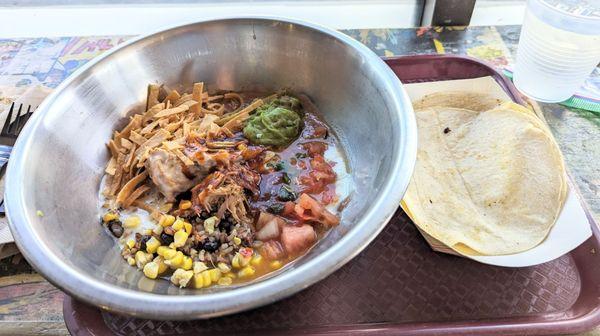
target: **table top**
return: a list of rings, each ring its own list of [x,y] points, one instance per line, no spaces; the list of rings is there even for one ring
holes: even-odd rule
[[[99,54],[128,39],[127,35],[112,37],[80,37],[17,39],[0,39],[0,103],[13,100],[28,87],[39,85],[54,88],[77,68]],[[345,30],[347,34],[367,45],[380,56],[444,53],[462,54],[485,60],[499,67],[504,67],[513,63],[520,30],[520,26],[489,26],[485,27],[460,27],[401,29]],[[64,294],[33,271],[21,256],[0,260],[0,334],[53,335],[68,334],[62,318],[62,301]],[[561,148],[570,174],[597,222],[600,222],[600,167],[597,163],[600,159],[600,115],[591,112],[570,108],[557,104],[540,104],[546,119]],[[600,335],[599,328],[583,335]]]

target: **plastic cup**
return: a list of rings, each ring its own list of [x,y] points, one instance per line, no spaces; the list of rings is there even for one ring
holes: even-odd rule
[[[514,73],[514,83],[519,90],[526,95],[538,101],[547,102],[561,102],[572,96],[598,64],[600,60],[600,1],[596,0],[580,1],[528,0],[526,11],[518,47],[516,65]]]

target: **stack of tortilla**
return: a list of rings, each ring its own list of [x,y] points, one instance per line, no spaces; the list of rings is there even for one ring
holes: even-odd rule
[[[414,103],[419,135],[417,161],[413,176],[402,204],[405,210],[420,230],[462,255],[502,255],[518,253],[533,248],[545,239],[558,217],[567,196],[567,187],[564,163],[559,148],[546,125],[531,111],[520,105],[510,102],[503,102],[484,94],[460,92],[449,92],[429,95]]]

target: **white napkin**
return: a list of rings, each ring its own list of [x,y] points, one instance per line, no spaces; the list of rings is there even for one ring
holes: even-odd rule
[[[16,88],[12,87],[0,87],[0,128],[3,126],[12,102],[15,102],[15,108],[13,111],[12,120],[16,117],[19,104],[23,104],[22,113],[26,112],[29,104],[34,111],[52,90],[49,88],[41,86],[26,87]],[[0,259],[18,253],[18,251],[13,243],[14,240],[8,226],[8,222],[6,217],[0,217]],[[4,176],[0,181],[0,195],[4,196]]]

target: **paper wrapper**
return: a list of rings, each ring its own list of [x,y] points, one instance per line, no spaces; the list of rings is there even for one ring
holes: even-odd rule
[[[15,109],[12,116],[13,120],[16,116],[19,104],[23,104],[22,114],[26,112],[29,105],[34,110],[47,96],[52,91],[49,88],[40,86],[25,88],[16,88],[12,87],[0,87],[0,127],[3,125],[8,115],[8,112],[12,103],[15,102]],[[0,259],[15,254],[19,252],[13,244],[14,240],[8,226],[8,222],[6,217],[0,217]],[[0,195],[4,196],[4,176],[0,181]]]
[[[589,222],[572,184],[569,181],[569,192],[562,210],[554,226],[545,240],[537,246],[527,251],[515,254],[496,256],[472,255],[462,255],[486,264],[513,267],[520,267],[536,265],[558,258],[574,249],[590,237],[592,233]],[[495,98],[506,100],[511,100],[504,90],[496,82],[492,77],[480,77],[482,78],[407,84],[403,85],[412,101],[417,100],[428,94],[451,91],[466,91],[490,94]],[[424,232],[419,228],[427,241],[433,249],[437,251],[459,255],[460,254]],[[543,115],[539,111],[535,111],[539,118],[545,122]]]

